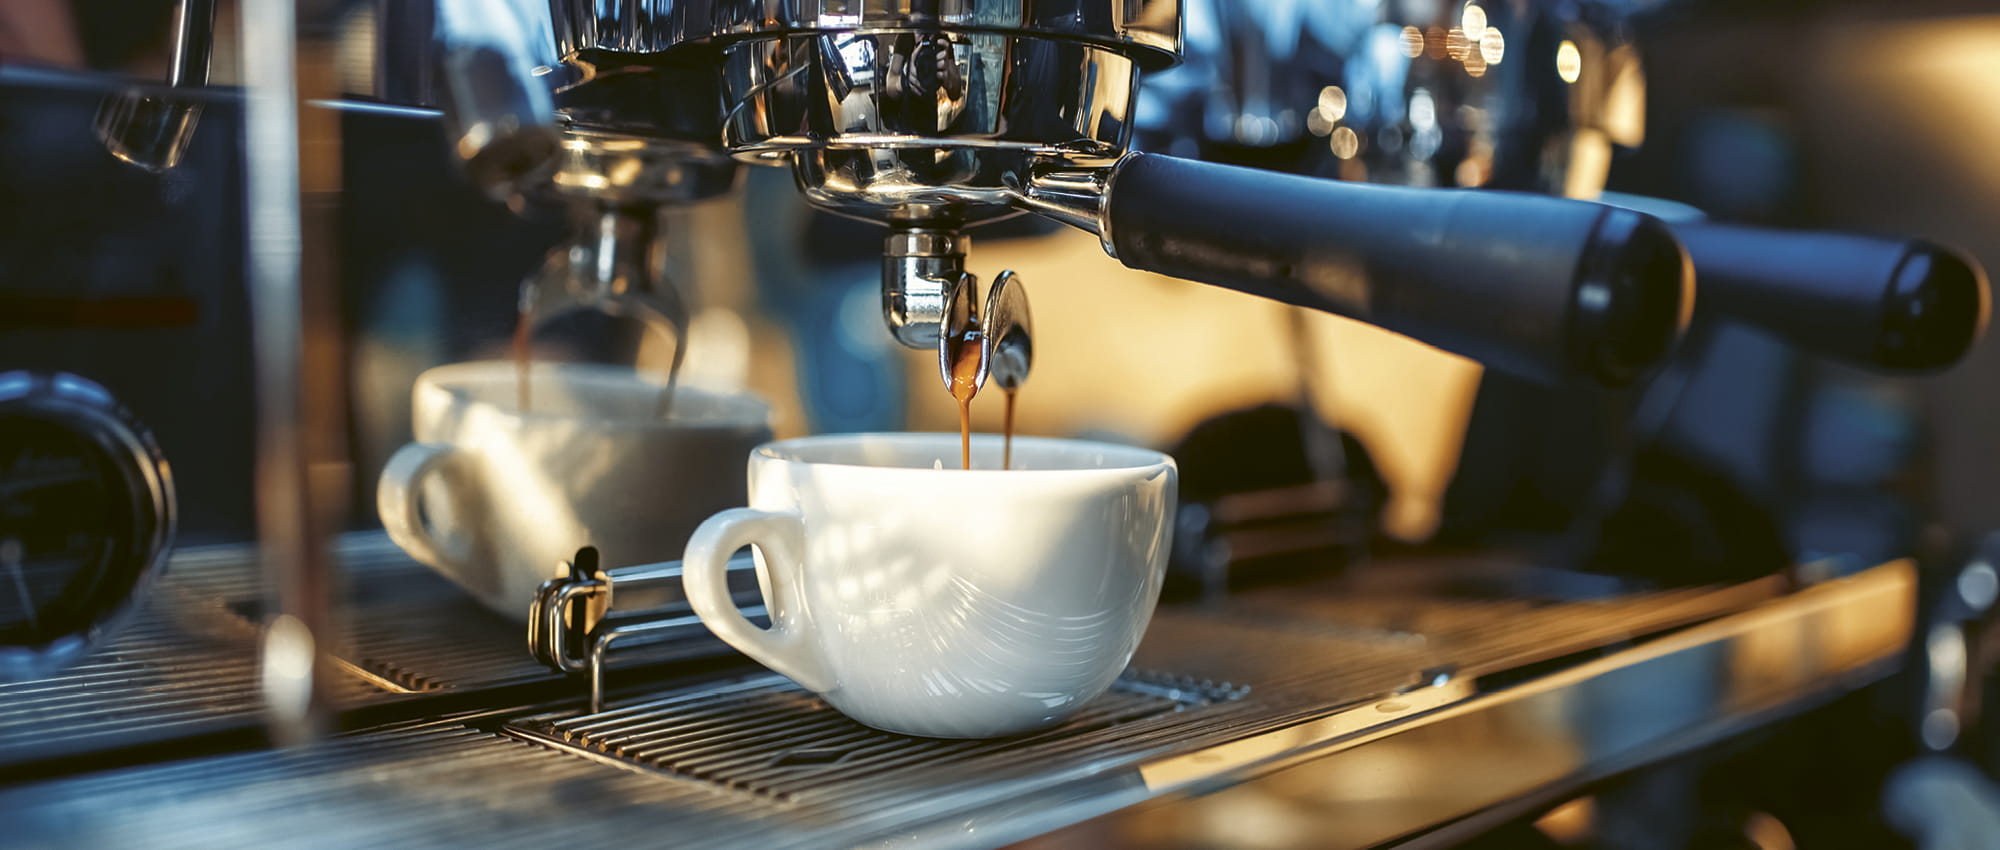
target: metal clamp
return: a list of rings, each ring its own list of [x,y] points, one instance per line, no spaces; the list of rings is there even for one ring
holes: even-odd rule
[[[530,613],[528,640],[531,655],[543,664],[564,674],[588,674],[591,713],[602,710],[605,672],[612,649],[650,649],[645,658],[653,662],[717,655],[731,651],[706,629],[686,601],[681,584],[682,562],[672,561],[603,570],[595,547],[584,547],[570,563],[563,564],[564,574],[541,585]],[[751,620],[762,623],[767,618],[753,557],[746,552],[730,560],[726,570],[733,599]]]

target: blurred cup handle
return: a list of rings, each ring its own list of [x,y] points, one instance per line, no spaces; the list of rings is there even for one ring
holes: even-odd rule
[[[377,505],[382,523],[391,540],[416,560],[449,573],[462,573],[472,561],[470,542],[462,537],[437,532],[423,519],[423,483],[458,453],[454,447],[442,444],[412,443],[401,447],[384,467],[377,487]]]

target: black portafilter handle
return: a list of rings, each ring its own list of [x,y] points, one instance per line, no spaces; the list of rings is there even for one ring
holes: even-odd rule
[[[1557,384],[1582,379],[1612,386],[1630,382],[1662,362],[1685,327],[1693,299],[1691,275],[1684,253],[1666,225],[1648,215],[1598,204],[1498,191],[1399,188],[1311,178],[1148,154],[1132,154],[1109,179],[1102,220],[1116,257],[1127,266],[1224,287],[1366,321],[1523,377]]]
[[[1897,371],[1934,371],[1955,364],[1981,336],[1989,307],[1988,283],[1980,266],[1945,248],[1927,241],[1844,234],[1788,231],[1695,222],[1670,225],[1695,264],[1700,288],[1696,321],[1725,317],[1755,325],[1807,351],[1866,367]]]

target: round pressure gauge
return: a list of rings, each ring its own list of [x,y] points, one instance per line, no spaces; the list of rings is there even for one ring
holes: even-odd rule
[[[72,375],[13,371],[0,373],[0,681],[45,677],[80,658],[112,634],[163,568],[174,530],[174,502],[170,470],[151,434],[100,385]]]

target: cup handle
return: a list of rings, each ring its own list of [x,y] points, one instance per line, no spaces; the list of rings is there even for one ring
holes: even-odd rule
[[[414,559],[450,573],[462,571],[471,560],[469,545],[464,539],[441,539],[424,523],[422,515],[422,482],[455,454],[455,448],[449,445],[428,443],[410,443],[398,449],[385,466],[378,482],[377,495],[378,512],[388,537]]]
[[[809,615],[799,600],[797,584],[802,572],[803,525],[799,514],[739,508],[724,511],[706,519],[690,538],[684,555],[682,577],[686,599],[705,626],[724,642],[811,691],[824,693],[836,685],[811,641]],[[765,630],[750,622],[733,603],[726,582],[726,565],[732,553],[746,545],[754,546],[763,554],[769,581],[765,603],[773,625]]]

